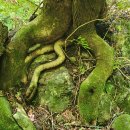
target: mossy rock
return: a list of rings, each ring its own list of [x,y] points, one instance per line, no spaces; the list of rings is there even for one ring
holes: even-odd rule
[[[130,114],[130,95],[128,89],[124,88],[119,88],[121,89],[118,89],[116,97],[116,99],[115,99],[119,107],[126,112]]]
[[[72,94],[72,90],[74,86],[72,82],[72,80],[69,74],[67,69],[65,67],[61,67],[59,68],[58,68],[49,72],[44,73],[41,77],[39,81],[40,84],[38,90],[38,103],[43,106],[46,105],[47,105],[50,110],[54,112],[60,112],[67,108],[70,103]]]
[[[124,78],[120,72],[116,72],[113,77],[114,81],[114,82],[118,84],[118,87],[116,84],[115,92],[116,90],[116,95],[114,96],[113,94],[113,97],[115,97],[115,100],[119,108],[125,112],[130,114],[130,95],[129,90],[130,86],[128,85],[130,85],[128,81]]]
[[[112,116],[112,112],[110,111],[114,111],[116,109],[117,105],[115,101],[113,99],[113,93],[115,93],[115,86],[109,81],[108,80],[104,88],[104,92],[102,96],[101,100],[99,104],[99,112],[98,119],[98,123],[101,125],[107,124],[107,123],[110,119]]]
[[[114,128],[114,130],[130,130],[130,115],[126,114],[122,114],[124,115],[121,115],[115,119],[114,123],[112,124],[112,128]]]
[[[111,118],[112,116],[113,118],[113,114],[117,114],[119,111],[120,110],[124,111],[126,113],[130,114],[130,96],[129,89],[128,85],[129,86],[126,82],[123,76],[118,72],[119,73],[115,73],[113,77],[114,77],[114,82],[118,83],[118,87],[116,84],[114,84],[112,79],[107,81],[107,82],[104,88],[105,88],[104,90],[104,94],[102,96],[99,106],[99,112],[98,119],[98,123],[102,125],[102,124],[106,123],[107,125],[107,123]]]
[[[7,101],[6,97],[5,97],[1,95],[0,96],[0,130],[21,130],[21,129],[16,122],[12,116],[12,113],[9,102]]]
[[[17,122],[20,127],[24,130],[36,130],[36,129],[29,117],[27,115],[25,111],[21,105],[19,104],[17,104],[17,111],[13,116],[14,118]]]
[[[107,124],[107,123],[111,118],[113,113],[111,112],[115,110],[116,110],[117,106],[117,105],[113,99],[113,97],[111,95],[104,93],[100,102],[99,107],[98,124],[99,123],[101,125]]]

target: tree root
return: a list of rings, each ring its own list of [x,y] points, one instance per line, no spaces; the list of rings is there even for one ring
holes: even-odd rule
[[[102,39],[95,33],[91,33],[93,34],[83,34],[83,37],[85,37],[88,43],[94,54],[97,59],[96,67],[90,74],[82,83],[80,87],[79,95],[78,100],[78,105],[80,114],[82,118],[86,122],[91,122],[97,119],[98,115],[98,109],[100,100],[103,93],[104,86],[106,81],[111,74],[113,70],[114,58],[113,49]]]
[[[54,51],[54,47],[53,46],[55,45],[46,45],[46,46],[35,51],[28,56],[26,57],[25,62],[27,64],[31,62],[32,60],[38,56],[48,52]]]
[[[28,55],[25,59],[25,63],[27,67],[28,69],[28,67],[32,60],[33,60],[40,55],[45,54],[43,53],[47,53],[53,51],[54,51],[54,45],[53,44],[51,45],[47,45],[35,51],[34,51]],[[21,79],[21,81],[24,85],[27,84],[28,80],[27,82],[28,78],[27,80],[27,74],[24,73],[24,74]],[[30,48],[29,47],[29,49],[30,49]]]
[[[33,75],[32,79],[30,83],[30,85],[27,90],[26,93],[27,102],[28,101],[30,101],[33,97],[37,89],[37,83],[41,72],[47,69],[49,69],[57,66],[64,62],[65,58],[65,56],[62,50],[63,44],[64,46],[64,41],[62,40],[58,40],[54,45],[54,50],[58,56],[58,58],[54,61],[44,64],[41,65],[36,68]],[[45,50],[49,48],[42,48],[44,49],[40,49],[44,52],[46,51],[48,50]],[[33,53],[35,54],[31,56],[35,56],[37,56],[35,55],[40,54],[39,50],[38,53]],[[50,47],[49,49],[51,50],[52,48],[52,46],[48,46]],[[28,59],[33,59],[31,57]],[[28,61],[30,60],[26,60]]]

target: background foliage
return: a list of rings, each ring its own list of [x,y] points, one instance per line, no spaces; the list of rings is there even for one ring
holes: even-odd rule
[[[8,25],[8,29],[11,30],[19,27],[24,24],[26,24],[26,23],[31,15],[39,4],[41,0],[0,0],[0,21],[2,21],[7,27]]]
[[[1,21],[6,25],[7,25],[9,30],[12,30],[19,27],[24,24],[27,24],[25,23],[29,21],[28,20],[31,15],[37,7],[42,0],[0,0],[0,21]],[[126,9],[130,8],[130,0],[107,0],[108,5],[111,6],[114,4],[116,4],[116,8],[118,8],[120,10],[128,10]]]

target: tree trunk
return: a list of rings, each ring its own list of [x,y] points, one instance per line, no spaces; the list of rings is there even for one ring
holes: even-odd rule
[[[78,105],[80,113],[83,119],[85,119],[85,121],[90,122],[96,119],[98,115],[98,105],[101,97],[103,93],[104,86],[107,79],[111,74],[113,69],[113,57],[114,57],[113,53],[113,49],[102,39],[96,34],[96,30],[94,24],[94,22],[90,22],[90,24],[87,24],[81,28],[75,33],[77,37],[78,36],[80,35],[85,38],[86,38],[87,42],[92,50],[92,52],[97,60],[96,67],[92,72],[82,83],[80,87],[78,102]],[[73,22],[74,29],[87,22],[92,21],[99,18],[100,14],[104,8],[106,1],[104,0],[86,0],[88,1],[82,0],[74,0],[73,7],[73,18],[74,24]]]
[[[1,73],[2,76],[0,77],[1,87],[2,89],[6,89],[12,87],[19,84],[20,82],[21,77],[26,73],[26,68],[25,63],[24,61],[27,54],[27,51],[30,46],[37,43],[48,44],[52,43],[64,36],[64,35],[67,31],[70,25],[71,19],[71,0],[65,0],[61,1],[53,0],[45,0],[44,2],[44,6],[41,13],[36,19],[29,23],[25,26],[20,29],[13,38],[11,42],[8,44],[5,58],[4,59],[2,64]]]
[[[51,68],[57,65],[64,61],[63,54],[59,46],[63,46],[63,41],[71,32],[76,31],[73,35],[75,37],[81,36],[85,38],[89,45],[92,50],[93,55],[97,58],[96,68],[92,72],[83,82],[80,87],[78,102],[79,111],[82,117],[85,121],[90,122],[97,119],[98,113],[98,106],[103,90],[105,82],[112,72],[113,68],[113,51],[111,47],[102,39],[97,35],[95,30],[94,21],[99,18],[100,14],[104,8],[105,4],[105,0],[72,0],[56,0],[44,0],[44,6],[40,15],[34,20],[27,25],[21,28],[16,34],[12,41],[8,44],[7,49],[6,55],[3,61],[1,73],[2,77],[0,77],[0,81],[2,89],[13,87],[19,83],[22,76],[26,71],[26,65],[24,61],[27,53],[28,48],[32,45],[37,43],[46,44],[50,44],[56,42],[54,48],[54,49],[60,58],[56,61],[55,65],[51,63],[40,67],[36,69],[36,74],[34,74],[33,80],[28,90],[27,91],[26,95],[31,97],[34,95],[30,92],[35,93],[36,88],[36,84],[39,75],[41,71],[45,69],[49,69],[47,66]],[[81,25],[88,22],[90,23],[83,26]],[[62,43],[57,42],[60,39],[62,39]],[[56,49],[58,46],[60,53],[57,53],[58,49]],[[49,47],[52,52],[53,48]]]

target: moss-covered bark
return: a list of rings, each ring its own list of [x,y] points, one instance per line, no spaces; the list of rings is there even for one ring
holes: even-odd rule
[[[92,50],[93,55],[95,56],[97,60],[96,67],[92,72],[82,83],[80,87],[78,101],[79,113],[80,111],[81,116],[85,121],[90,122],[97,119],[98,113],[98,106],[101,96],[102,95],[104,86],[107,79],[110,75],[112,73],[113,67],[113,51],[111,47],[102,39],[97,35],[95,29],[94,22],[91,22],[80,28],[76,31],[75,36],[79,36],[80,35],[86,39],[89,46]],[[74,0],[73,7],[73,21],[74,19],[73,28],[75,29],[81,25],[87,22],[98,19],[100,15],[100,14],[104,8],[106,1],[104,0],[86,0],[88,1],[82,0],[84,1],[78,0]]]
[[[33,21],[23,27],[17,32],[15,36],[9,44],[8,44],[5,58],[4,59],[2,64],[1,75],[2,75],[0,78],[1,88],[4,89],[8,88],[13,87],[18,84],[19,84],[21,78],[24,74],[26,70],[26,67],[24,62],[27,52],[28,48],[32,45],[37,43],[41,43],[46,44],[52,43],[62,37],[67,31],[70,25],[71,17],[71,1],[69,0],[58,1],[56,0],[45,0],[44,3],[44,5],[41,14]]]
[[[102,39],[95,33],[96,34],[92,33],[94,34],[87,34],[83,36],[86,37],[86,38],[97,60],[96,67],[91,73],[82,83],[80,87],[78,102],[79,106],[79,110],[81,115],[86,121],[90,122],[94,120],[98,117],[98,107],[100,100],[101,97],[103,93],[105,83],[107,79],[111,74],[113,69],[113,49]]]

